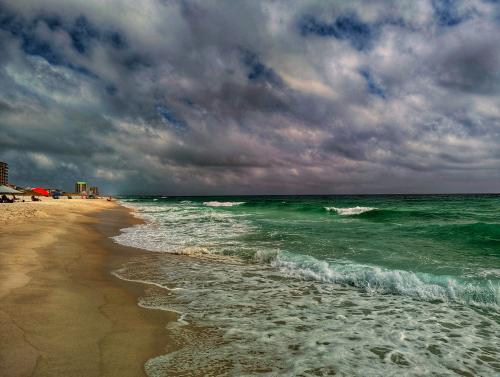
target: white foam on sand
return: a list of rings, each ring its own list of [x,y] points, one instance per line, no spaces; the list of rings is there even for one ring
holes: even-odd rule
[[[140,306],[153,309],[171,310],[182,314],[186,321],[211,328],[212,332],[196,335],[180,325],[168,328],[178,339],[185,339],[184,347],[175,352],[149,360],[146,365],[148,375],[188,374],[193,371],[209,370],[215,365],[231,365],[230,375],[254,375],[259,370],[266,370],[265,376],[316,375],[379,375],[394,376],[451,375],[455,371],[484,376],[495,376],[498,371],[494,369],[500,353],[495,346],[500,327],[494,316],[489,317],[468,306],[420,301],[407,296],[367,293],[355,288],[325,282],[286,277],[267,265],[235,265],[213,261],[186,258],[176,260],[160,254],[149,254],[147,258],[131,263],[118,273],[124,278],[140,281],[154,280],[159,286],[174,284],[183,289],[168,295],[165,290],[153,287],[140,300]]]

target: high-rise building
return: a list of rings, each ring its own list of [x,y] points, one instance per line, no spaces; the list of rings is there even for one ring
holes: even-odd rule
[[[7,185],[8,183],[8,164],[4,162],[0,162],[0,184],[3,185]]]
[[[90,189],[90,195],[91,193],[94,197],[98,197],[99,195],[99,191],[98,187],[94,186],[91,186]]]
[[[87,193],[87,183],[83,181],[77,181],[75,184],[75,193],[77,193],[79,194],[83,192]]]

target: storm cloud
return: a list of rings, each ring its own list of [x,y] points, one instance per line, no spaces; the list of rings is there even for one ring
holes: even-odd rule
[[[177,195],[204,194],[265,194],[452,192],[500,192],[500,3],[487,0],[455,1],[269,1],[77,0],[0,0],[0,160],[10,163],[10,181],[19,185],[43,185],[71,190],[74,180],[85,179],[113,194],[139,193]]]

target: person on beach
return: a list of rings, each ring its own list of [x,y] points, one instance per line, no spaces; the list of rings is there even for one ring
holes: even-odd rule
[[[15,198],[14,196],[14,199],[9,199],[4,193],[1,198],[1,203],[14,203]]]

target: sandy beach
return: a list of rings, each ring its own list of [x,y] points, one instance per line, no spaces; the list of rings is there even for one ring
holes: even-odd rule
[[[88,200],[75,199],[7,204],[0,204],[0,325],[0,376],[144,376],[144,362],[150,358],[165,353],[170,343],[165,330],[165,324],[176,317],[168,312],[146,310],[137,306],[137,298],[142,292],[141,286],[121,281],[111,275],[110,271],[138,251],[114,243],[108,238],[121,228],[137,221],[127,210],[115,203],[102,200]]]

